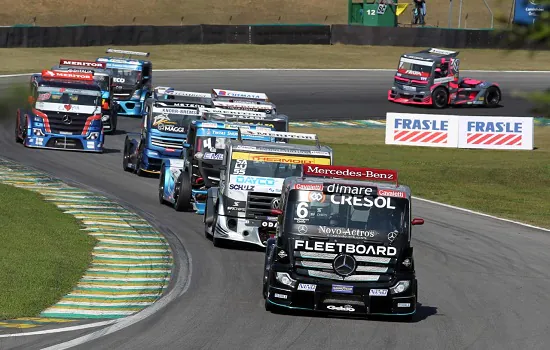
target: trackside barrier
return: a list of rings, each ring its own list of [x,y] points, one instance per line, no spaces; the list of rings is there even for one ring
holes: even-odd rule
[[[386,134],[385,143],[395,145],[423,146],[432,147],[449,147],[454,148],[458,147],[458,120],[455,116],[441,115],[408,114],[394,113],[387,113],[386,122]]]
[[[458,148],[514,150],[534,150],[534,117],[495,117],[421,114],[393,113],[387,113],[385,143],[395,145]]]
[[[463,116],[459,118],[459,148],[495,149],[512,150],[534,150],[534,118],[530,117],[489,117]]]

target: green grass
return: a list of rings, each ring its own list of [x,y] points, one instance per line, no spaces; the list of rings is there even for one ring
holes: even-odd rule
[[[550,127],[536,127],[535,132],[535,151],[504,151],[455,149],[384,145],[384,129],[317,129],[291,128],[291,130],[318,134],[322,143],[332,145],[334,152],[335,164],[368,167],[398,169],[400,182],[411,187],[413,195],[502,217],[550,228]]]
[[[74,286],[84,273],[91,261],[91,252],[96,240],[80,231],[81,226],[74,217],[63,213],[53,204],[45,202],[39,194],[0,183],[0,212],[2,217],[0,255],[0,319],[8,319],[20,317],[37,317],[41,311],[57,302],[60,298],[71,291]]]
[[[88,2],[80,0],[50,0],[46,1],[26,0],[11,1],[3,7],[0,25],[28,24],[32,23],[41,26],[78,25],[133,25],[227,24],[306,23],[347,24],[348,16],[348,0],[342,0],[188,0],[184,1],[162,0],[97,0]],[[427,4],[427,25],[448,27],[449,6],[452,6],[452,26],[457,28],[460,14],[462,28],[489,28],[491,21],[490,13],[481,0],[448,1],[450,0],[429,0]],[[494,14],[508,18],[512,7],[512,0],[486,0]],[[399,23],[411,23],[411,10],[410,6],[398,18]],[[411,4],[412,0],[398,2]],[[458,8],[462,5],[461,14]]]
[[[177,45],[155,46],[124,46],[118,48],[150,52],[154,69],[181,68],[197,69],[202,68],[372,68],[383,68],[396,69],[400,54],[417,51],[422,48],[339,45],[243,45],[221,44],[217,45]],[[60,58],[93,60],[100,56],[104,56],[106,47],[68,47],[64,48],[20,48],[0,49],[2,60],[0,74],[38,72],[44,69],[48,69],[59,63]],[[532,56],[526,51],[519,50],[510,52],[503,50],[460,49],[461,70],[487,69],[492,70],[536,70],[547,69],[550,61],[550,51],[541,51]]]

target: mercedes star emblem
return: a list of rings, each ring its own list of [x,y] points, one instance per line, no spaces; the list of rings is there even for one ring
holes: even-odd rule
[[[351,275],[355,271],[356,267],[356,261],[354,257],[350,255],[344,254],[339,254],[333,261],[333,267],[335,272],[339,275],[344,277]]]
[[[70,116],[66,115],[65,114],[62,118],[63,123],[69,125],[72,123],[72,120]]]
[[[307,226],[303,225],[299,225],[301,226],[298,226],[298,231],[300,234],[304,234],[307,233],[308,229]]]
[[[398,236],[398,232],[397,231],[393,231],[389,233],[388,236],[387,236],[390,243],[394,241],[397,237]]]
[[[274,209],[278,209],[280,204],[280,198],[274,198],[271,202],[271,208]]]

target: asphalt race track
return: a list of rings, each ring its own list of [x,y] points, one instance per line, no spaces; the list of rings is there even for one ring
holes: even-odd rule
[[[201,216],[190,213],[177,213],[169,207],[159,205],[157,197],[157,179],[139,177],[122,171],[123,132],[138,132],[138,119],[119,119],[120,134],[107,137],[105,153],[101,155],[28,149],[14,142],[14,116],[3,124],[0,146],[1,155],[41,169],[61,178],[79,182],[129,204],[167,233],[174,248],[184,254],[182,244],[192,259],[190,284],[188,290],[156,314],[127,328],[81,345],[82,349],[327,349],[541,349],[550,343],[549,321],[550,305],[548,294],[550,287],[550,238],[547,233],[419,201],[415,201],[414,216],[426,218],[426,224],[415,229],[413,240],[419,284],[419,306],[416,320],[412,323],[402,323],[386,319],[358,320],[306,315],[278,315],[265,312],[261,292],[263,252],[244,249],[217,249],[204,236]],[[427,110],[397,106],[385,101],[386,88],[391,81],[390,72],[273,72],[231,72],[155,72],[155,84],[172,86],[182,89],[207,92],[214,87],[266,92],[279,107],[279,112],[287,114],[294,120],[369,118],[383,116],[387,111],[421,113]],[[473,77],[496,79],[504,90],[503,107],[492,110],[472,109],[448,110],[443,113],[507,116],[528,116],[527,102],[508,94],[512,88],[525,91],[545,87],[549,77],[542,74],[474,73]],[[36,349],[57,344],[99,330],[98,329],[18,338],[0,338],[0,349]],[[0,80],[4,90],[8,81],[27,81],[28,77]]]

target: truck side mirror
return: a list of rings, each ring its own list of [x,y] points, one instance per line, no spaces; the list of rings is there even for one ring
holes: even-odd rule
[[[411,223],[411,225],[423,225],[424,223],[424,219],[420,218],[414,218]]]

